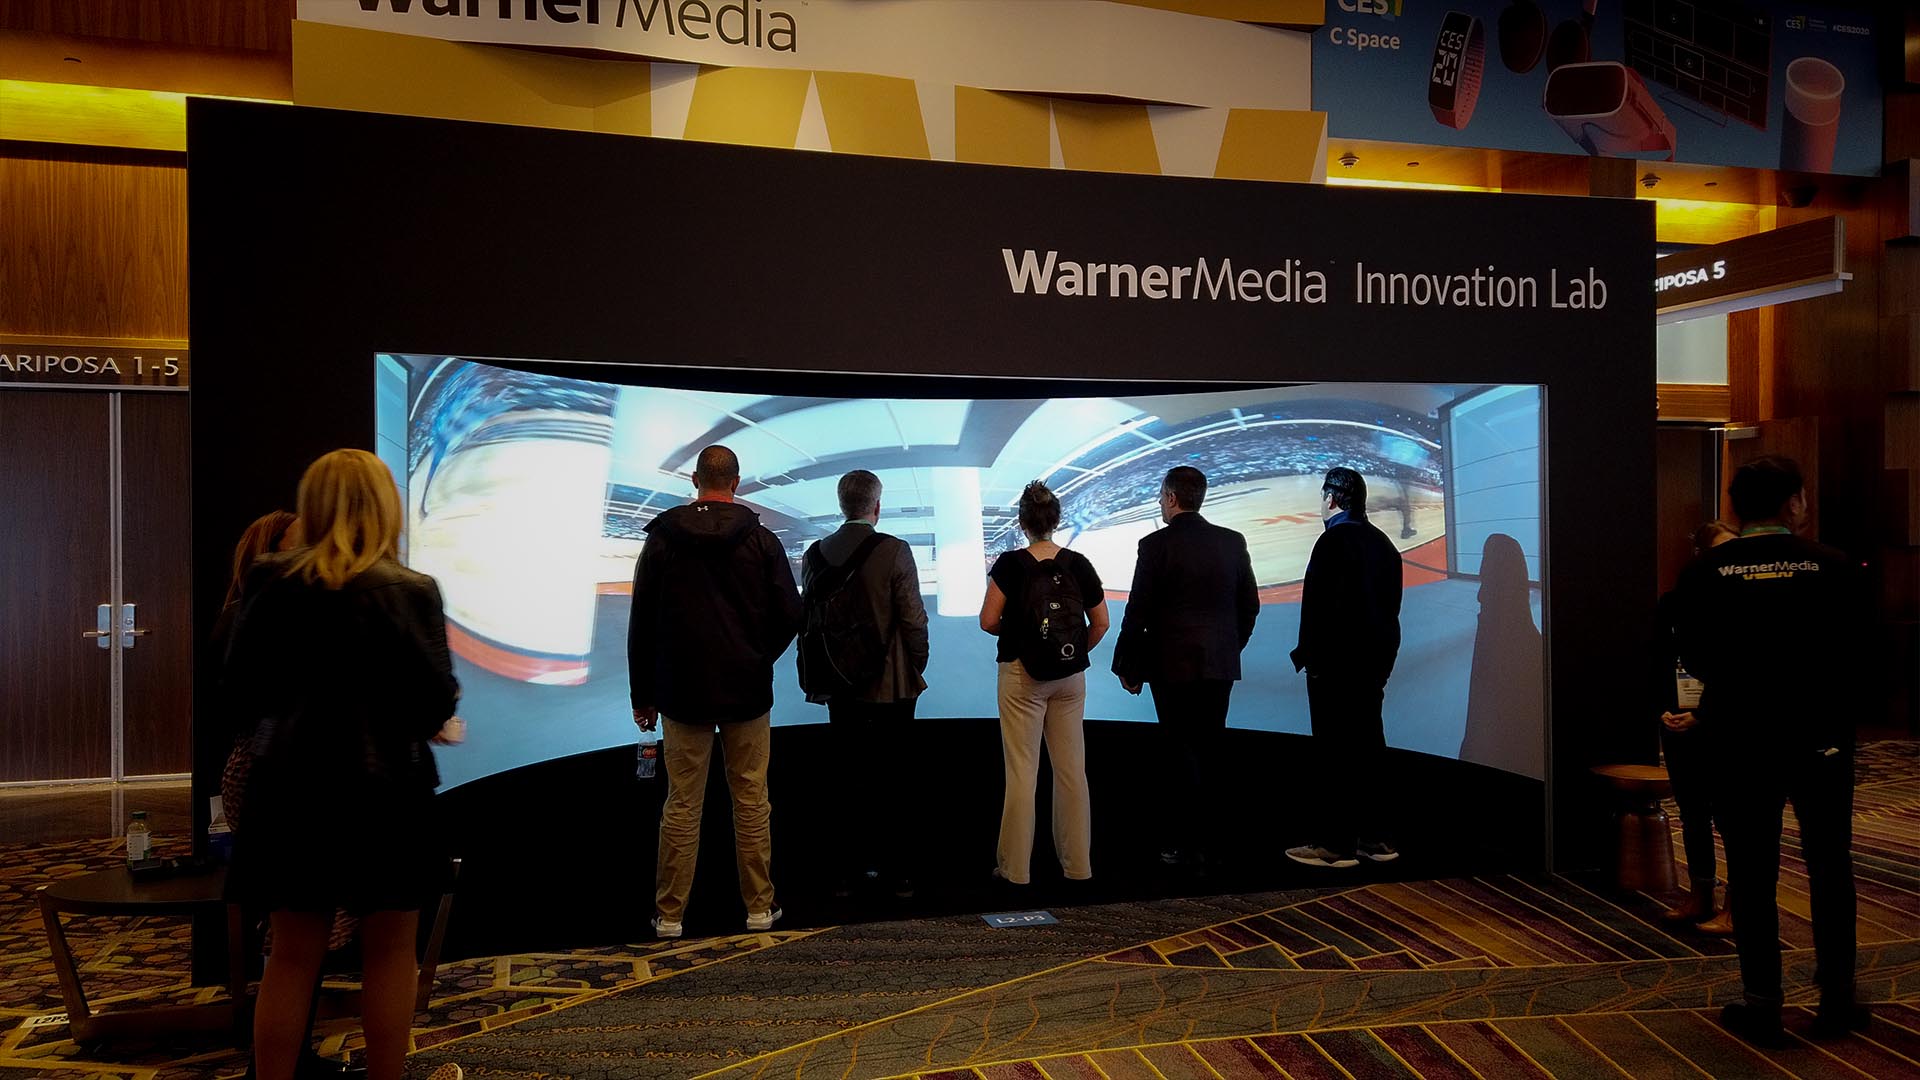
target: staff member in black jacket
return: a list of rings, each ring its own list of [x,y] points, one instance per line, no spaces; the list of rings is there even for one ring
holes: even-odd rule
[[[1729,894],[1739,896],[1733,919],[1745,1001],[1727,1005],[1721,1016],[1727,1027],[1760,1044],[1781,1044],[1783,990],[1777,900],[1784,804],[1793,802],[1810,887],[1819,1005],[1813,1033],[1835,1037],[1868,1025],[1869,1014],[1855,1002],[1856,898],[1850,847],[1854,788],[1852,671],[1862,664],[1858,633],[1867,618],[1855,571],[1840,552],[1793,534],[1806,512],[1801,470],[1790,458],[1762,457],[1739,468],[1728,489],[1741,535],[1708,551],[1685,570],[1673,594],[1676,639],[1685,668],[1703,683],[1697,726],[1712,746],[1717,777],[1715,807],[1726,845]]]
[[[774,663],[795,638],[802,610],[789,559],[780,542],[750,509],[733,501],[741,477],[738,459],[730,449],[716,444],[699,452],[693,477],[698,496],[691,504],[665,511],[646,526],[647,539],[636,565],[628,640],[630,687],[634,719],[642,731],[651,731],[664,718],[662,753],[668,779],[657,853],[655,931],[663,939],[679,938],[696,864],[705,791],[717,726],[732,800],[737,865],[749,931],[768,930],[781,916],[770,875],[771,843],[767,780]]]
[[[1204,864],[1207,812],[1218,804],[1205,777],[1219,766],[1219,734],[1224,730],[1233,682],[1241,677],[1240,654],[1250,639],[1260,607],[1246,540],[1240,533],[1208,522],[1199,514],[1208,483],[1200,470],[1182,465],[1167,472],[1159,496],[1162,519],[1169,527],[1142,537],[1112,667],[1127,692],[1138,694],[1143,684],[1150,686],[1172,781],[1169,833],[1161,857],[1168,864]]]
[[[883,485],[873,471],[855,470],[841,477],[836,495],[846,523],[809,547],[801,563],[807,600],[816,603],[821,580],[860,557],[850,579],[868,629],[878,646],[878,671],[867,684],[828,697],[828,713],[842,779],[838,786],[842,824],[850,833],[841,848],[841,894],[850,893],[852,875],[892,874],[894,895],[904,899],[913,896],[911,857],[915,847],[907,833],[908,817],[897,810],[912,803],[905,745],[918,697],[927,688],[923,675],[929,660],[928,621],[912,547],[903,540],[878,531]]]
[[[1320,842],[1287,849],[1288,858],[1307,865],[1347,868],[1357,866],[1360,857],[1383,863],[1399,856],[1380,836],[1369,801],[1373,794],[1365,780],[1377,776],[1385,746],[1382,710],[1384,691],[1400,645],[1401,557],[1391,541],[1366,519],[1366,485],[1359,472],[1336,466],[1323,479],[1321,507],[1326,529],[1312,550],[1304,578],[1298,647],[1290,654],[1297,670],[1306,671],[1312,734],[1329,766],[1320,773],[1320,809],[1323,816]]]

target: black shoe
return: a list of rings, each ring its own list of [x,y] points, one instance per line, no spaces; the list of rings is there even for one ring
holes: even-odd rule
[[[1782,1025],[1778,1008],[1765,1008],[1748,1003],[1731,1003],[1722,1008],[1720,1020],[1723,1027],[1748,1042],[1764,1048],[1782,1048],[1789,1044],[1787,1035]]]
[[[916,890],[913,881],[908,877],[902,876],[895,879],[892,888],[892,893],[895,898],[901,900],[910,900],[916,896]]]
[[[1863,1032],[1871,1026],[1872,1014],[1866,1006],[1850,1001],[1831,1004],[1823,1002],[1816,1012],[1815,1018],[1809,1029],[1812,1036],[1818,1039],[1839,1039],[1852,1032]]]
[[[1393,861],[1399,857],[1399,852],[1392,846],[1382,841],[1361,841],[1357,846],[1356,853],[1359,857],[1378,863]]]

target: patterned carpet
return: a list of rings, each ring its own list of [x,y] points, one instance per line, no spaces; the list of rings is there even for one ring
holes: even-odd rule
[[[1920,1077],[1920,757],[1915,743],[1878,743],[1861,752],[1855,842],[1860,891],[1860,995],[1876,1004],[1872,1030],[1834,1042],[1796,1037],[1786,1050],[1754,1050],[1717,1026],[1716,1007],[1739,994],[1730,943],[1656,918],[1668,898],[1614,894],[1590,879],[1530,874],[1405,884],[1332,877],[1344,888],[1057,909],[1058,925],[1003,931],[960,917],[469,960],[443,966],[428,1011],[416,1018],[417,1067],[458,1059],[477,1077],[931,1077],[982,1080],[1482,1077]],[[207,1040],[80,1047],[69,1040],[32,892],[44,882],[108,864],[121,856],[111,841],[0,847],[0,1076],[185,1080],[239,1074],[242,1053]],[[112,1007],[216,998],[221,991],[188,987],[186,926],[179,921],[82,918],[68,922],[89,994]],[[1804,870],[1790,818],[1781,894],[1792,1031],[1805,1033],[1812,953]],[[355,1046],[358,1032],[341,1022],[324,1026],[323,1050]]]

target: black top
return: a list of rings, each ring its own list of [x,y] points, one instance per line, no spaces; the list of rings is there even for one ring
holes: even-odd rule
[[[1790,534],[1772,533],[1739,537],[1708,550],[1684,570],[1670,600],[1676,642],[1684,667],[1704,684],[1697,718],[1726,750],[1851,748],[1857,689],[1873,677],[1873,658],[1860,639],[1870,619],[1860,573],[1840,551]]]
[[[390,561],[380,562],[337,590],[286,575],[288,556],[262,558],[248,578],[243,605],[233,625],[223,680],[235,721],[250,737],[253,759],[227,887],[230,898],[268,910],[367,911],[419,909],[445,868],[430,826],[430,803],[438,778],[429,741],[454,712],[459,694],[449,655],[441,596],[433,580]]]
[[[749,721],[771,711],[773,664],[796,637],[801,621],[801,603],[786,550],[752,510],[738,503],[707,500],[667,510],[647,525],[647,540],[636,565],[628,644],[631,701],[635,709],[652,707],[671,720],[697,724]]]
[[[1041,561],[1025,548],[1001,554],[990,568],[989,575],[1007,599],[997,645],[997,662],[1007,663],[1018,659],[1023,636],[1035,634],[1038,628],[1031,625],[1025,603],[1026,586]],[[1072,574],[1079,587],[1083,607],[1089,612],[1105,601],[1104,588],[1097,572],[1090,561],[1076,552],[1063,548],[1052,558]],[[1083,656],[1080,662],[1080,671],[1090,666]]]
[[[1240,655],[1251,636],[1259,610],[1258,592],[1245,539],[1236,531],[1209,523],[1196,512],[1184,512],[1140,540],[1132,588],[1125,606],[1111,670],[1131,682],[1188,682],[1202,680],[1238,680],[1241,676]]]
[[[1296,667],[1314,675],[1354,676],[1384,681],[1391,672],[1400,644],[1399,617],[1403,579],[1401,556],[1390,539],[1364,518],[1350,518],[1327,527],[1314,546],[1304,578],[1298,647],[1290,655]]]
[[[287,554],[260,559],[248,578],[243,606],[233,624],[226,658],[224,686],[237,729],[252,732],[256,760],[286,760],[329,782],[350,777],[430,793],[439,781],[427,743],[454,713],[459,693],[448,650],[442,600],[435,580],[384,559],[337,590],[287,574]]]

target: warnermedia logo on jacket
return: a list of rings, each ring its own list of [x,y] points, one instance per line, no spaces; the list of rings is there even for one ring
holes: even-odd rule
[[[737,0],[715,3],[710,0],[604,0],[604,6],[615,6],[613,28],[627,28],[629,17],[641,33],[651,33],[660,25],[668,35],[697,40],[716,39],[730,45],[790,52],[797,49],[797,25],[791,13],[765,8],[763,0]],[[602,24],[603,0],[418,0],[419,11],[426,16],[521,21]],[[358,0],[363,11],[378,12],[383,6],[396,14],[410,14],[417,0]]]

